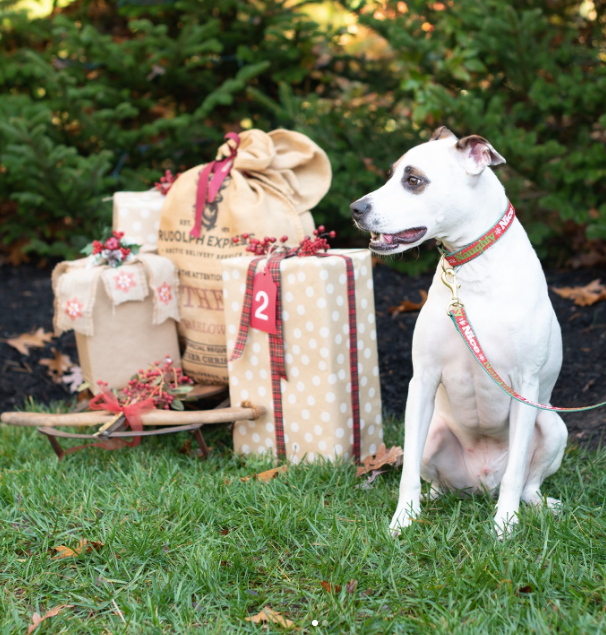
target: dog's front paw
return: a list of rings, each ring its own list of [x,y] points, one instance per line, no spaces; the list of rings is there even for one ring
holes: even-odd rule
[[[501,541],[509,537],[514,527],[518,522],[518,517],[516,512],[505,512],[501,513],[497,510],[494,520],[494,526],[498,539]]]
[[[415,509],[411,506],[403,508],[398,508],[392,519],[389,527],[392,537],[396,538],[401,534],[403,530],[412,525],[416,518],[420,515],[420,508]]]

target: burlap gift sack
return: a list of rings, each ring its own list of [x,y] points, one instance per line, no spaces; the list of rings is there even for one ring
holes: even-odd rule
[[[353,458],[352,374],[350,364],[349,311],[345,262],[338,254],[347,255],[352,261],[355,284],[355,311],[360,439],[360,458],[373,454],[383,441],[382,419],[371,257],[369,250],[330,250],[331,257],[295,257],[283,260],[280,265],[282,323],[287,380],[280,380],[284,443],[287,458],[295,463],[306,457],[310,462],[321,456],[331,459],[336,457]],[[259,454],[267,452],[276,453],[275,405],[272,395],[272,368],[268,333],[250,327],[241,357],[229,362],[231,404],[238,405],[245,401],[267,408],[267,414],[256,420],[235,423],[233,436],[235,452]],[[223,261],[223,279],[229,356],[234,349],[240,329],[246,279],[251,257],[241,257]],[[257,273],[264,266],[262,261],[257,264]]]
[[[92,257],[61,263],[55,267],[52,278],[55,297],[54,325],[57,335],[72,328],[75,332],[80,364],[85,381],[90,382],[94,393],[98,391],[97,380],[107,381],[110,388],[123,388],[134,373],[169,355],[177,368],[180,360],[176,323],[179,319],[177,298],[178,294],[178,276],[172,261],[154,254],[139,254],[132,262],[115,268],[106,266],[91,267]]]
[[[172,259],[179,269],[181,286],[180,303],[181,322],[178,331],[185,341],[183,366],[186,373],[200,383],[228,383],[225,326],[221,274],[221,260],[245,254],[245,246],[232,240],[244,233],[257,237],[286,235],[293,244],[313,233],[314,225],[310,211],[328,191],[331,179],[330,164],[325,152],[303,134],[285,130],[277,130],[267,134],[257,129],[241,133],[235,143],[231,139],[219,149],[216,173],[199,179],[207,166],[199,166],[179,176],[167,195],[161,216],[158,246],[159,253]],[[205,197],[201,205],[200,197],[202,189]]]

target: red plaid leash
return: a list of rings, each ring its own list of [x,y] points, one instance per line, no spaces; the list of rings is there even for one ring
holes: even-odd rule
[[[606,406],[606,402],[602,402],[594,405],[579,407],[558,407],[547,404],[542,404],[526,398],[518,393],[501,378],[487,358],[462,304],[457,299],[457,303],[449,305],[448,312],[457,330],[463,339],[476,360],[496,384],[513,399],[538,409],[560,412],[580,412]]]
[[[280,263],[285,257],[293,257],[295,253],[289,254],[281,253],[269,258],[267,266],[277,287],[276,310],[276,335],[269,335],[272,394],[274,409],[274,424],[277,454],[281,457],[286,455],[282,401],[281,379],[287,380],[285,365],[281,302]],[[350,257],[340,254],[317,254],[318,258],[336,256],[345,260],[347,285],[350,355],[351,392],[353,428],[353,454],[358,463],[361,457],[359,391],[358,351],[357,342],[357,321],[355,301],[355,283],[353,263]],[[242,312],[236,344],[230,357],[230,361],[237,360],[242,356],[246,342],[249,328],[254,277],[258,261],[265,258],[256,258],[249,264]]]

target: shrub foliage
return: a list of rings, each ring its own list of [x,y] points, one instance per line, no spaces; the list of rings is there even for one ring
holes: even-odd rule
[[[433,128],[443,123],[460,135],[475,133],[485,135],[509,162],[499,173],[542,255],[562,259],[568,248],[606,237],[606,130],[605,9],[603,3],[538,0],[351,1],[331,4],[336,20],[321,24],[313,20],[318,2],[298,3],[273,0],[79,0],[45,18],[31,20],[10,0],[0,0],[0,240],[6,250],[25,250],[41,256],[73,256],[109,220],[111,204],[103,199],[120,189],[147,189],[166,168],[181,170],[211,160],[225,132],[254,126],[267,130],[280,126],[306,133],[328,151],[334,171],[333,187],[316,212],[317,219],[355,242],[356,234],[349,219],[349,202],[383,183],[388,166],[410,146],[427,139]],[[424,267],[428,259],[422,258],[407,268]]]

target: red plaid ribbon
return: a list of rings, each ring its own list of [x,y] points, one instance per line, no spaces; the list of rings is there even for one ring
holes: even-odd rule
[[[276,309],[276,335],[269,334],[271,384],[274,409],[274,423],[277,455],[281,457],[286,455],[282,401],[281,379],[287,380],[285,365],[281,302],[280,263],[285,258],[295,256],[295,252],[287,254],[281,253],[270,257],[267,266],[277,288]],[[356,462],[360,462],[360,420],[357,334],[357,322],[355,300],[355,283],[352,259],[344,254],[317,254],[318,257],[340,257],[345,261],[347,282],[348,313],[349,325],[351,391],[353,430],[353,454]],[[254,276],[258,262],[265,258],[255,258],[248,266],[245,292],[239,330],[235,346],[230,357],[230,361],[237,360],[242,356],[247,339],[251,313]]]
[[[353,427],[353,452],[356,462],[360,462],[361,457],[360,422],[359,389],[358,353],[357,340],[357,320],[355,298],[355,282],[353,266],[351,258],[342,254],[318,254],[319,257],[327,257],[334,256],[342,258],[345,262],[346,268],[348,309],[349,329],[349,339],[351,395]]]
[[[243,307],[241,315],[240,325],[237,338],[236,343],[229,361],[233,361],[240,358],[243,353],[247,338],[252,304],[252,294],[254,279],[257,263],[264,259],[260,257],[252,260],[249,265],[247,272],[246,287],[243,303]]]

